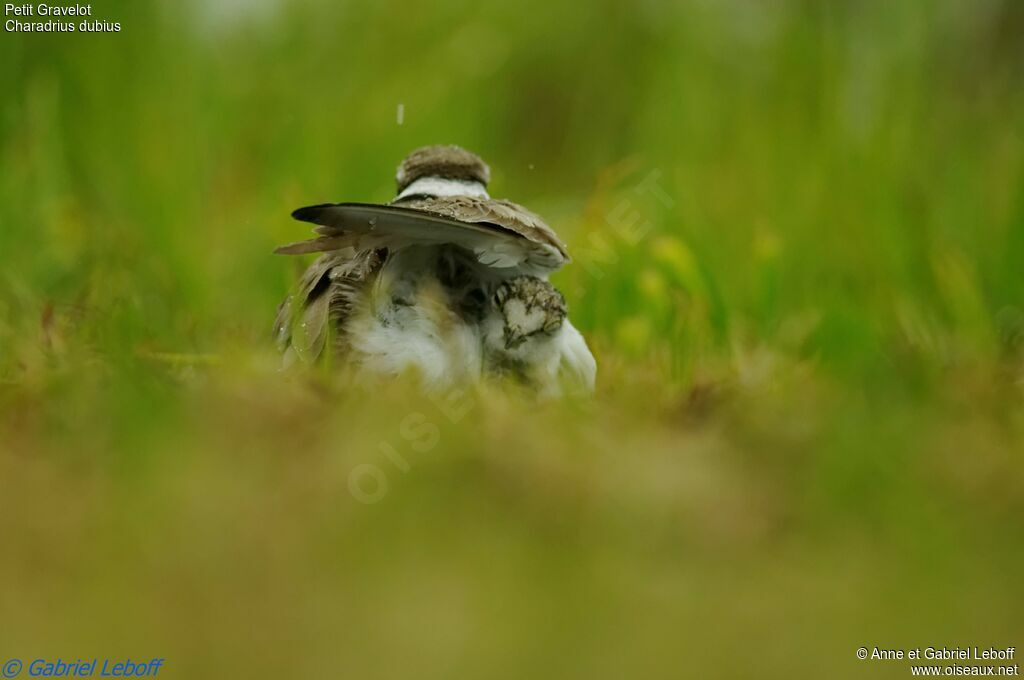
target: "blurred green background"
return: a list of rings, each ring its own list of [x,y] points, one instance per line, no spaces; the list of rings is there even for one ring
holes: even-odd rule
[[[166,656],[164,677],[397,677],[908,677],[907,662],[858,662],[855,648],[1024,644],[1024,3],[1015,0],[915,1],[474,2],[94,1],[93,18],[121,22],[120,34],[0,34],[0,659]],[[493,167],[492,194],[521,202],[545,216],[568,243],[576,261],[554,278],[599,359],[599,391],[588,402],[542,403],[491,388],[448,397],[467,413],[453,420],[450,403],[419,396],[408,382],[357,387],[331,369],[283,376],[269,334],[275,308],[305,263],[271,255],[274,246],[307,236],[288,212],[311,202],[390,199],[396,164],[415,146],[455,142],[480,153]],[[376,503],[358,502],[349,483],[367,465],[377,471]],[[426,424],[435,447],[409,433]]]

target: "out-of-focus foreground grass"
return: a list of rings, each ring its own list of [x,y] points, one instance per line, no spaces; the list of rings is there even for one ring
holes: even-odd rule
[[[1024,6],[1015,0],[963,2],[569,2],[267,3],[94,2],[94,15],[122,22],[120,35],[0,36],[0,651],[0,657],[166,657],[168,677],[906,677],[907,664],[856,661],[856,647],[1024,644],[1024,108]],[[283,376],[269,339],[270,319],[302,263],[269,255],[274,246],[307,235],[287,214],[300,205],[331,200],[388,200],[396,162],[416,145],[462,143],[492,162],[492,193],[521,201],[549,218],[577,258],[556,280],[600,360],[599,388],[593,401],[543,405],[493,390],[463,396],[466,415],[457,422],[406,382],[359,389],[325,371]],[[348,491],[352,471],[375,465],[387,486],[376,504],[359,503]]]

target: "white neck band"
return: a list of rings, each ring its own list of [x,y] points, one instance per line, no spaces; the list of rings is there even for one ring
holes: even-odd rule
[[[410,184],[397,196],[396,200],[415,195],[425,195],[438,197],[449,196],[467,196],[487,199],[489,196],[483,184],[477,181],[452,179],[435,177],[421,177]]]

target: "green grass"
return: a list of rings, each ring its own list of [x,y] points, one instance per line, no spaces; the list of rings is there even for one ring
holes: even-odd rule
[[[1024,84],[1024,15],[1018,2],[866,2],[522,3],[296,3],[214,19],[196,3],[108,1],[93,12],[123,25],[120,35],[0,35],[0,657],[167,657],[167,677],[907,677],[906,662],[857,662],[857,646],[1021,645],[1024,596]],[[410,149],[429,143],[461,143],[492,163],[492,194],[522,202],[549,219],[576,258],[555,280],[599,359],[599,387],[593,400],[544,405],[490,387],[461,397],[468,413],[456,422],[408,381],[359,387],[331,369],[283,375],[269,336],[274,310],[304,263],[270,255],[275,246],[307,235],[289,211],[322,200],[389,200],[395,165]],[[360,504],[349,491],[352,471],[377,466],[388,486],[379,503]],[[636,189],[653,176],[664,195]]]

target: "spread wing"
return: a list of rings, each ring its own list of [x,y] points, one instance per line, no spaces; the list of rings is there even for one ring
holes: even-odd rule
[[[394,205],[350,203],[316,205],[296,210],[292,215],[296,219],[317,224],[318,237],[278,248],[276,252],[286,254],[325,252],[351,247],[359,251],[383,248],[397,250],[412,245],[432,245],[453,244],[471,251],[482,264],[496,268],[519,268],[544,272],[556,269],[569,260],[567,252],[552,230],[538,217],[524,208],[510,202],[460,196],[410,199]]]
[[[539,216],[521,205],[505,200],[464,196],[443,196],[418,198],[402,201],[401,206],[440,215],[462,223],[487,223],[502,226],[534,243],[550,246],[557,250],[566,263],[569,259],[567,249],[554,232]]]

